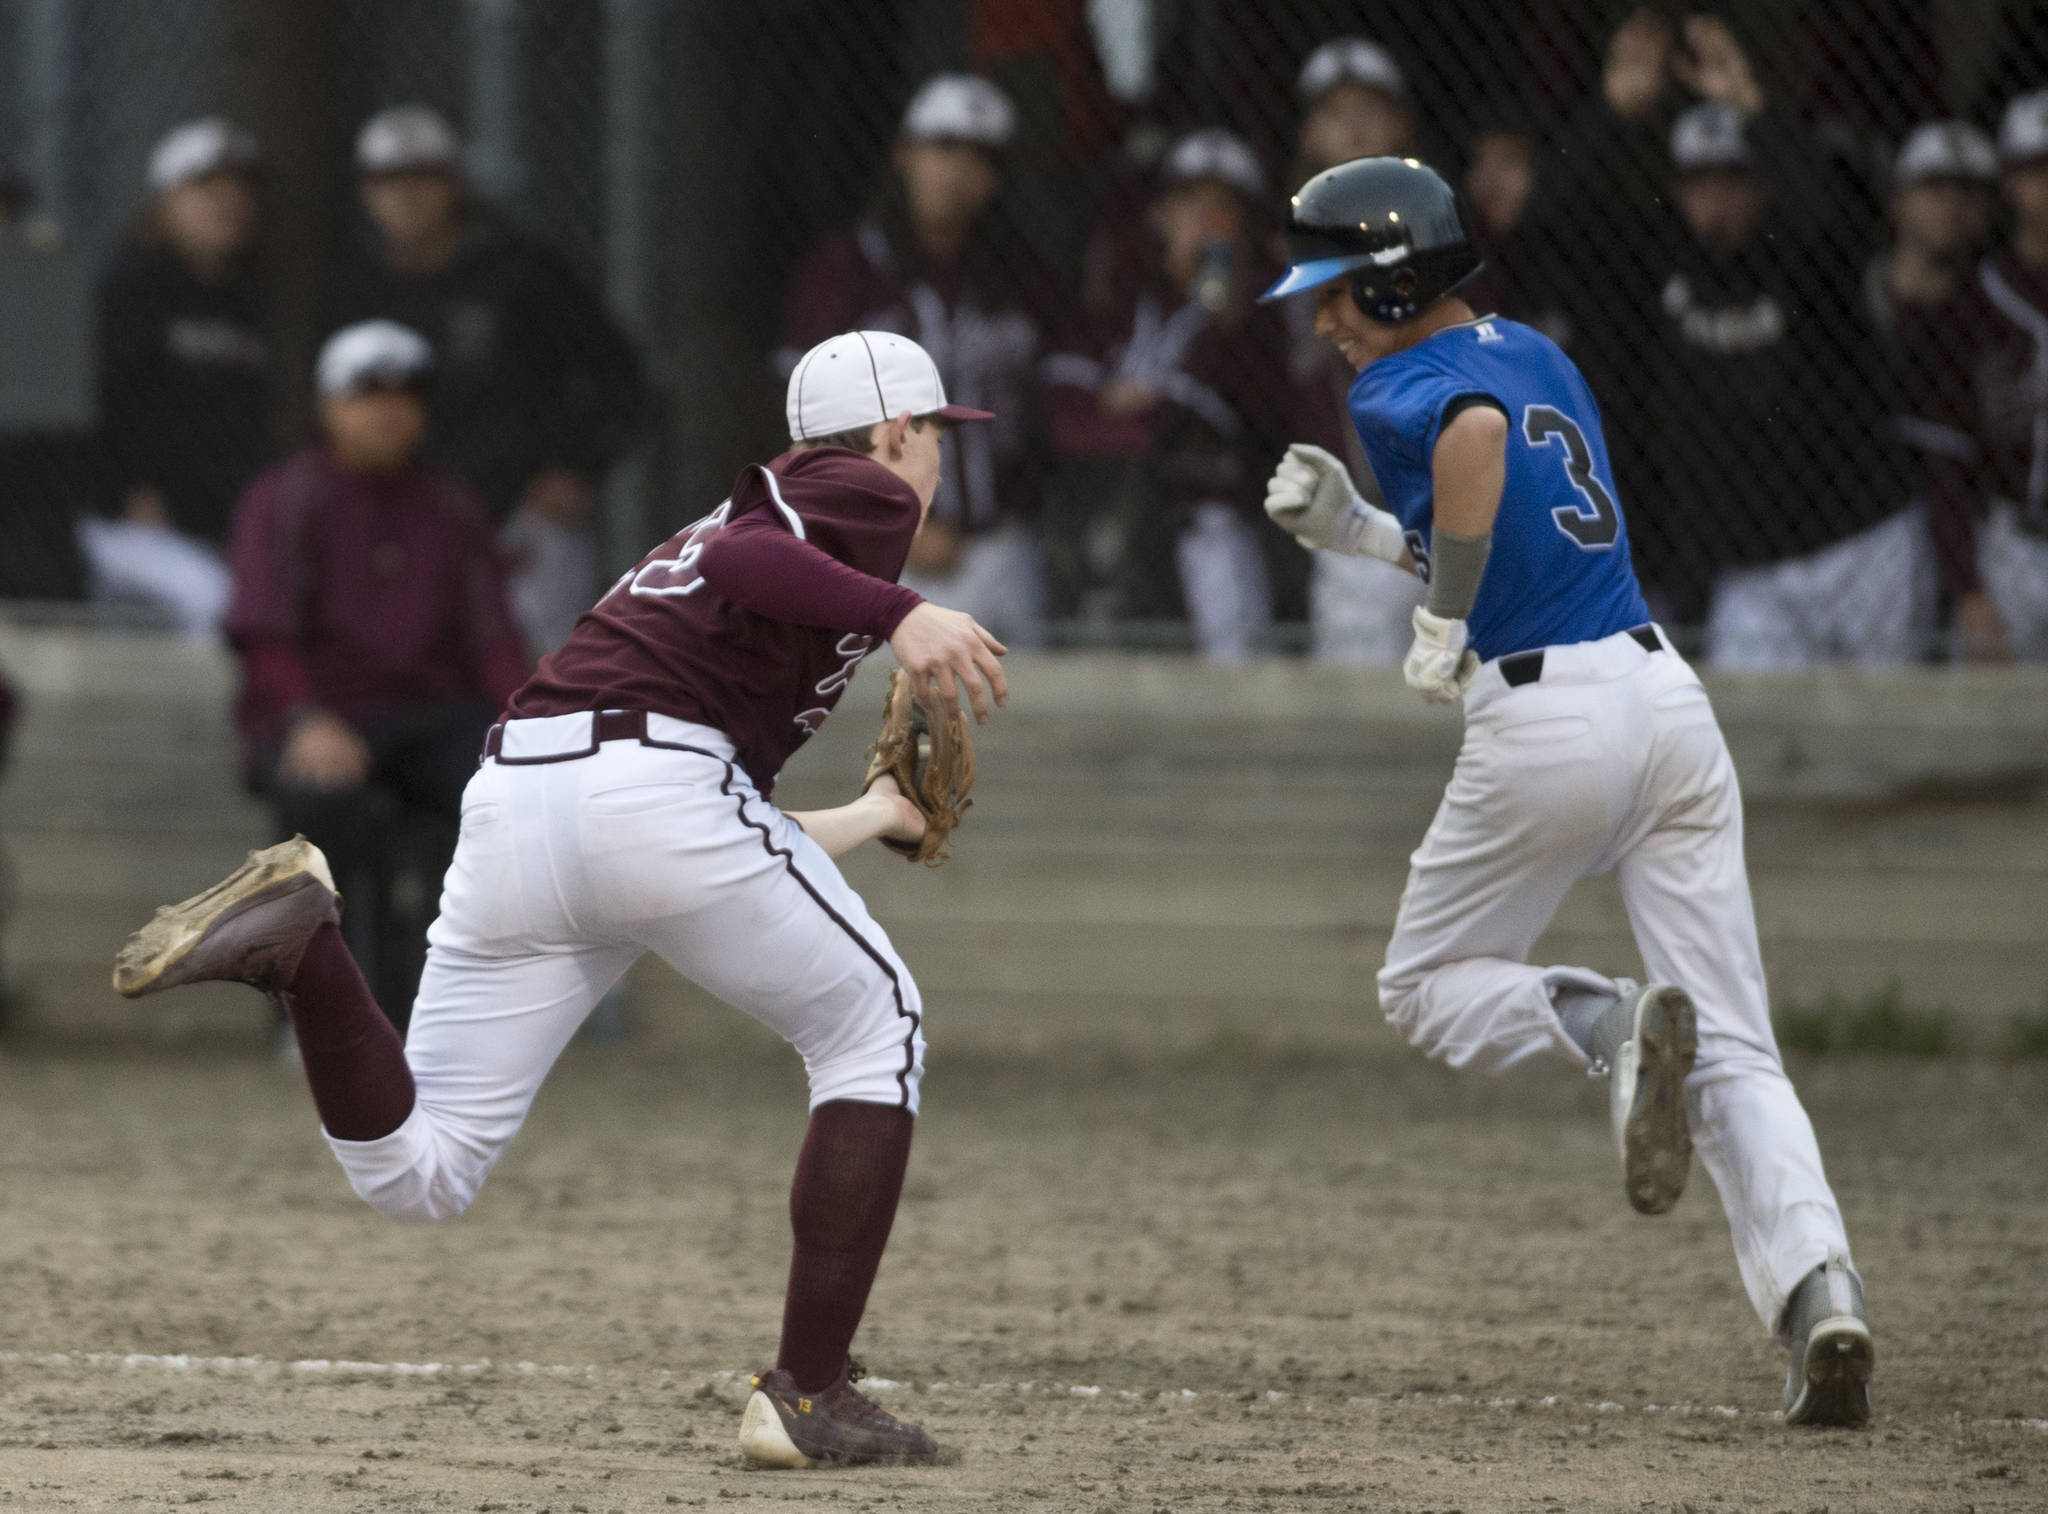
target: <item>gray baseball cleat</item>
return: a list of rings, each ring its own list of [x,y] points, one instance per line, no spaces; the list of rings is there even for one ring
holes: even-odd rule
[[[1681,988],[1663,983],[1640,987],[1628,980],[1617,980],[1621,997],[1595,1024],[1590,1050],[1596,1070],[1607,1071],[1613,1136],[1629,1203],[1639,1212],[1651,1216],[1669,1211],[1682,1195],[1689,1175],[1692,1147],[1684,1100],[1684,1082],[1694,1066],[1697,1048],[1696,1012],[1690,997]]]
[[[1866,1321],[1862,1283],[1844,1256],[1834,1255],[1807,1275],[1794,1290],[1786,1306],[1784,1338],[1789,1342],[1790,1365],[1782,1403],[1787,1424],[1854,1428],[1868,1422],[1872,1412],[1870,1382],[1874,1365],[1874,1343]]]
[[[777,1368],[753,1376],[738,1440],[743,1456],[757,1465],[794,1469],[826,1464],[875,1464],[900,1465],[931,1462],[940,1454],[936,1442],[923,1429],[897,1420],[852,1387],[864,1372],[852,1361],[836,1383],[815,1393],[803,1393],[788,1372]]]
[[[198,981],[241,981],[271,993],[282,991],[292,980],[308,943],[321,924],[339,920],[339,900],[325,856],[301,835],[287,842],[249,854],[243,865],[218,884],[178,904],[160,907],[152,920],[129,938],[115,958],[113,988],[131,999]]]

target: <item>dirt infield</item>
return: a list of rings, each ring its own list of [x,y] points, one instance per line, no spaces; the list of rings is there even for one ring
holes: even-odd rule
[[[2048,1499],[2048,1066],[1834,1062],[1798,1068],[1868,1276],[1880,1349],[1881,1420],[1871,1433],[1790,1433],[1775,1420],[1779,1363],[1739,1293],[1720,1210],[1703,1179],[1667,1220],[1631,1216],[1606,1165],[1597,1091],[1569,1073],[1460,1081],[1386,1046],[1283,1053],[1237,1039],[1170,1062],[1070,1049],[1027,1057],[937,1048],[908,1196],[860,1352],[893,1386],[876,1395],[931,1426],[959,1455],[939,1469],[787,1474],[747,1471],[731,1450],[744,1373],[772,1351],[785,1246],[784,1183],[801,1128],[801,1080],[785,1057],[744,1035],[698,1046],[574,1050],[472,1215],[449,1227],[403,1230],[355,1204],[320,1141],[296,1079],[247,1052],[105,1059],[14,1048],[0,1068],[0,1510],[121,1509],[204,1503],[250,1510],[653,1510],[696,1506],[1034,1510],[1721,1511],[2040,1510]]]

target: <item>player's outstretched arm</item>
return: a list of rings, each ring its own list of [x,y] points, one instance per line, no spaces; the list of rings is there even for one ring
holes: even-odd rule
[[[787,812],[787,818],[800,826],[829,856],[838,857],[873,839],[883,838],[913,845],[923,839],[926,827],[922,813],[901,792],[892,776],[879,775],[864,795],[850,804],[819,811]]]
[[[888,640],[920,703],[935,709],[955,704],[959,690],[965,689],[977,723],[986,724],[992,707],[1007,703],[1007,684],[998,660],[1008,649],[968,615],[925,602],[908,612]],[[930,697],[932,683],[937,682],[937,700]]]

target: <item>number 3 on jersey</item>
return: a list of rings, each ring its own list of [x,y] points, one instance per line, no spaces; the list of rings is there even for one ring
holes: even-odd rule
[[[1593,459],[1580,426],[1569,416],[1552,406],[1531,404],[1524,408],[1522,427],[1524,439],[1531,447],[1548,448],[1553,436],[1563,438],[1562,462],[1571,485],[1585,502],[1585,507],[1560,506],[1551,512],[1555,525],[1583,550],[1600,551],[1610,548],[1619,535],[1619,514],[1613,497],[1593,472]]]

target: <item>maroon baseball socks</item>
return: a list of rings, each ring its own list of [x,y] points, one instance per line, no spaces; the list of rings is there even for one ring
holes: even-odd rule
[[[814,1109],[796,1170],[790,1201],[794,1245],[777,1367],[788,1372],[802,1391],[817,1392],[834,1384],[846,1369],[848,1354],[892,1227],[910,1151],[915,1116],[903,1108],[835,1100]]]
[[[325,1130],[339,1140],[362,1142],[380,1139],[398,1129],[414,1106],[415,1088],[398,1033],[374,999],[336,924],[327,922],[312,935],[289,988],[277,996],[291,1020],[311,1092]]]

